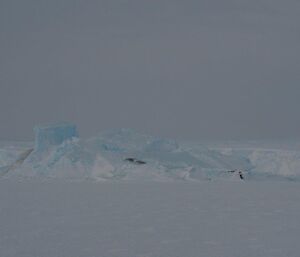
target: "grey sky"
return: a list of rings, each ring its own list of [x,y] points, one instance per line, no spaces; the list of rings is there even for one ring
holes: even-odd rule
[[[33,137],[32,127],[36,124],[63,121],[70,121],[78,124],[80,135],[91,136],[109,128],[128,127],[147,133],[184,139],[196,139],[287,138],[300,137],[300,0],[187,0],[183,1],[169,0],[134,1],[116,0],[97,1],[59,0],[0,0],[0,139],[29,139]]]

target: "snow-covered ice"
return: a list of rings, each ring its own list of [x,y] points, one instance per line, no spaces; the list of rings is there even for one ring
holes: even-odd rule
[[[56,125],[35,127],[36,136],[35,141],[31,143],[32,153],[22,161],[21,165],[13,165],[30,147],[24,145],[24,148],[5,147],[0,148],[0,177],[39,177],[89,179],[101,180],[105,179],[156,180],[198,180],[239,179],[238,172],[227,172],[232,170],[242,171],[246,180],[299,180],[300,174],[300,150],[295,149],[267,148],[250,145],[246,146],[239,143],[232,143],[228,145],[191,144],[141,134],[129,129],[123,129],[106,132],[89,139],[80,139],[75,126],[71,124]],[[143,167],[124,161],[129,158],[135,158],[147,164]]]
[[[29,257],[36,256],[59,257],[90,257],[94,256],[113,257],[184,257],[206,256],[215,257],[281,257],[285,256],[298,257],[300,252],[299,238],[300,234],[300,191],[299,184],[294,182],[254,181],[243,183],[236,181],[205,181],[201,182],[181,181],[156,182],[150,181],[104,181],[100,182],[86,181],[54,180],[0,180],[0,256],[11,257]]]

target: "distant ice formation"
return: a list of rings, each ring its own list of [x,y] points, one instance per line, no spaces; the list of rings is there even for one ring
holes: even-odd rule
[[[232,148],[224,147],[216,147],[210,148],[202,145],[182,143],[167,139],[163,139],[137,133],[129,129],[123,129],[106,132],[87,140],[80,139],[75,125],[65,123],[46,126],[39,126],[35,128],[35,143],[18,147],[14,144],[0,146],[0,177],[42,177],[88,179],[126,179],[132,180],[139,179],[166,180],[193,180],[240,179],[241,171],[245,180],[279,179],[298,180],[300,176],[300,152],[295,151],[251,148],[241,148],[232,144]],[[125,161],[130,159],[137,160],[145,165],[137,165],[138,161]]]
[[[35,136],[35,150],[38,151],[42,151],[52,146],[57,146],[61,144],[66,140],[71,139],[74,137],[78,137],[78,135],[77,130],[75,125],[71,124],[63,123],[65,124],[60,124],[41,126],[37,126],[34,128]]]

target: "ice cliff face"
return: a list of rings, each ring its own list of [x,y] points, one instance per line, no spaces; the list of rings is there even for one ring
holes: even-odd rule
[[[163,139],[137,133],[132,130],[126,129],[116,130],[100,134],[96,137],[86,140],[79,139],[76,126],[70,124],[63,124],[51,126],[41,126],[35,128],[36,137],[33,151],[23,160],[19,158],[22,154],[22,148],[17,151],[7,150],[10,148],[0,148],[0,176],[11,177],[17,176],[34,177],[72,178],[79,179],[139,179],[172,180],[176,179],[193,180],[239,179],[238,173],[229,171],[242,170],[246,180],[261,179],[286,179],[297,180],[300,176],[300,153],[293,151],[286,151],[258,149],[249,149],[245,150],[236,148],[228,150],[220,148],[211,149],[198,145],[189,146],[181,144],[173,140]],[[23,153],[28,150],[28,146],[24,146]],[[136,160],[131,162],[127,160],[132,158]]]
[[[65,141],[73,138],[74,137],[78,137],[76,126],[71,124],[58,124],[56,125],[41,126],[37,126],[34,128],[35,136],[35,150],[38,151],[42,151],[46,150],[50,147],[52,146],[56,146],[61,144]]]

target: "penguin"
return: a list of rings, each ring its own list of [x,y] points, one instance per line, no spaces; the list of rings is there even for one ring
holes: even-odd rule
[[[242,171],[239,171],[238,173],[241,180],[244,180],[244,177]]]

